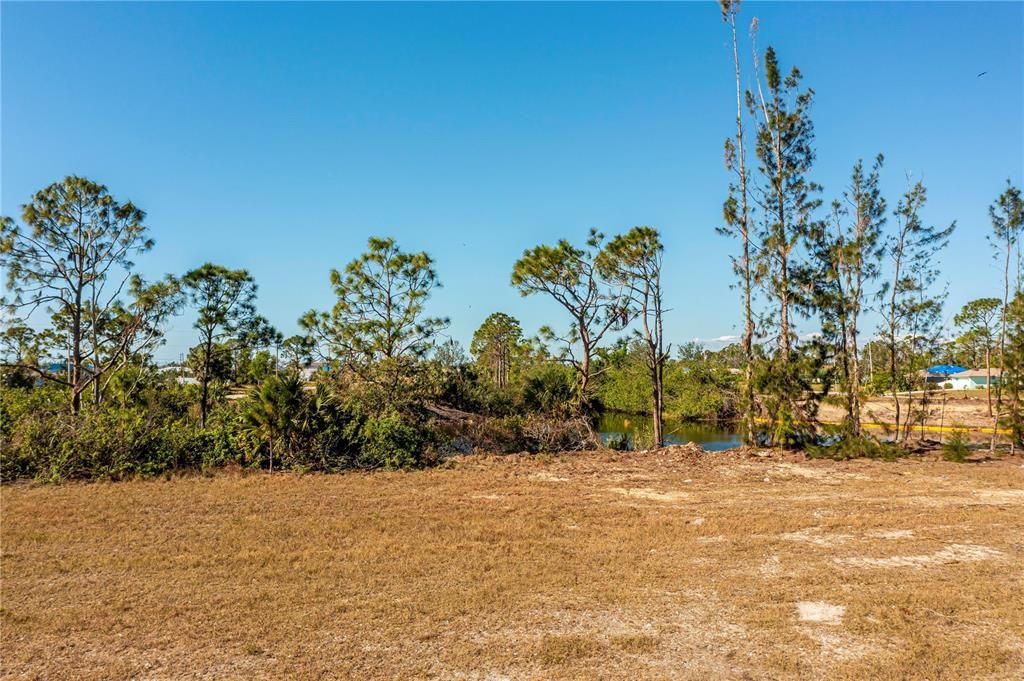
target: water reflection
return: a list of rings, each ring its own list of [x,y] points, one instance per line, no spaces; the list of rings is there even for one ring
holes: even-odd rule
[[[715,424],[687,422],[666,419],[664,423],[665,438],[666,444],[685,444],[691,442],[699,444],[708,451],[717,451],[737,447],[742,444],[742,438],[737,429],[738,424],[725,423]],[[615,413],[605,413],[598,422],[598,432],[604,443],[624,438],[628,441],[630,449],[645,448],[650,446],[652,428],[650,418],[646,416]]]

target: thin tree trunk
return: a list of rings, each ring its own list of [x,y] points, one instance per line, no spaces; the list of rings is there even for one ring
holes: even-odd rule
[[[586,403],[586,396],[589,389],[590,369],[590,350],[589,345],[585,343],[583,347],[581,360],[578,371],[579,375],[579,393],[578,398],[582,409]]]
[[[893,328],[890,333],[890,376],[891,390],[894,401],[895,422],[894,422],[896,442],[900,439],[900,429],[901,413],[898,395],[896,347],[895,332]]]
[[[988,416],[993,417],[993,407],[991,389],[991,380],[992,376],[991,369],[991,350],[989,346],[991,345],[990,334],[986,346],[986,393],[988,412]]]
[[[99,369],[99,362],[100,358],[97,326],[98,302],[95,283],[92,284],[91,291],[91,312],[90,310],[91,322],[92,362],[92,370],[94,379],[93,384],[93,397],[94,405],[99,406],[101,399],[101,387],[99,379],[96,373]]]
[[[920,435],[919,439],[923,441],[925,437],[925,431],[928,414],[928,406],[930,402],[929,397],[929,385],[926,377],[925,381],[921,404],[921,416]]]
[[[737,110],[736,116],[737,134],[737,148],[741,201],[741,232],[743,255],[744,316],[745,322],[742,343],[745,361],[744,380],[744,431],[747,444],[753,444],[755,440],[753,369],[753,347],[754,325],[752,310],[752,276],[750,256],[749,213],[747,178],[745,164],[744,127],[742,121],[741,77],[735,14],[730,12],[729,16],[734,60]]]
[[[861,438],[860,365],[858,338],[859,318],[861,307],[861,298],[863,294],[864,260],[865,256],[864,233],[865,229],[860,199],[857,203],[856,228],[855,234],[857,247],[852,289],[849,293],[851,302],[847,346],[850,368],[848,390],[848,399],[850,407],[850,431],[853,438]],[[858,181],[858,191],[860,191],[860,186]]]
[[[657,365],[652,367],[652,401],[653,445],[655,449],[663,446],[664,440],[663,435],[662,408],[662,397],[659,373]]]
[[[944,425],[944,415],[947,397],[946,393],[947,392],[943,391],[942,398],[942,402],[940,415],[939,440],[940,445],[943,441]]]
[[[208,390],[211,365],[212,339],[209,335],[205,345],[203,373],[202,374],[201,402],[200,405],[201,427],[205,428],[207,423],[209,390]]]
[[[907,395],[908,399],[906,416],[904,428],[904,441],[908,441],[911,433],[913,416],[912,408],[913,398],[913,376],[911,376],[908,387]],[[911,359],[911,369],[914,367]]]
[[[853,399],[851,393],[851,372],[849,352],[849,340],[848,336],[849,332],[845,309],[840,312],[840,325],[841,345],[840,349],[843,384],[847,394],[847,421],[848,425],[853,423],[854,417],[854,410]],[[843,298],[843,293],[840,289],[839,298],[840,304],[844,309],[846,304]]]
[[[855,309],[850,328],[849,349],[850,357],[849,398],[851,404],[850,415],[850,426],[852,436],[858,439],[861,435],[861,412],[860,393],[861,387],[860,374],[859,351],[857,337],[857,309]],[[859,303],[854,304],[859,308]]]
[[[77,416],[80,412],[81,406],[81,394],[83,390],[81,383],[82,367],[81,342],[82,338],[80,313],[81,307],[81,294],[79,290],[76,294],[75,310],[72,315],[71,379],[72,387],[72,393],[71,408],[72,414]]]
[[[591,367],[591,357],[593,350],[591,339],[585,318],[581,317],[577,317],[577,321],[581,346],[581,356],[580,361],[577,366],[577,370],[579,375],[579,407],[581,411],[589,411],[589,406],[587,398],[589,390]]]
[[[780,253],[780,304],[781,308],[780,313],[780,332],[782,344],[781,348],[783,361],[788,365],[791,355],[789,308],[789,289],[788,256],[784,253]]]
[[[897,345],[897,308],[896,303],[897,289],[899,285],[902,254],[902,240],[899,246],[900,250],[896,257],[895,270],[889,304],[889,339],[890,361],[890,375],[891,389],[894,400],[896,441],[900,440],[900,406],[898,396],[897,374],[898,370]]]
[[[992,436],[990,440],[990,454],[994,454],[997,435],[998,423],[1002,405],[1002,384],[1005,371],[1005,345],[1009,298],[1009,276],[1012,247],[1011,237],[1007,235],[1006,254],[1004,269],[1004,294],[1000,330],[999,348],[1000,362],[1000,380],[996,390],[996,396],[995,413],[992,417]]]

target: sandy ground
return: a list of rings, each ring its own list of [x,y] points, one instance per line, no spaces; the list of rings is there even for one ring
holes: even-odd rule
[[[2,669],[2,678],[95,679],[433,678],[442,679],[869,679],[1021,679],[1024,671],[1024,460],[969,464],[918,461],[837,463],[733,452],[703,456],[684,446],[653,453],[596,453],[558,457],[466,457],[440,470],[327,476],[236,474],[108,484],[2,487]]]
[[[992,417],[988,416],[987,403],[984,391],[945,391],[930,395],[925,425],[937,427],[992,428]],[[891,397],[872,397],[863,402],[863,421],[884,424],[893,424],[895,419],[894,401]],[[822,421],[839,423],[843,420],[845,413],[844,407],[826,403],[821,405],[819,416]],[[921,393],[914,393],[911,406],[915,414],[913,422],[919,425],[921,421]],[[908,400],[906,396],[900,398],[901,406],[901,421],[906,419],[908,411]]]

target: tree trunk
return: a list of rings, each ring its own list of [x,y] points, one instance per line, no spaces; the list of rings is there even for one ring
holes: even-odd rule
[[[101,387],[98,374],[100,357],[97,326],[98,302],[94,283],[92,287],[91,306],[90,316],[91,320],[92,365],[93,379],[93,397],[94,405],[99,406],[101,399]]]
[[[588,350],[584,349],[578,372],[579,374],[579,390],[578,398],[581,410],[587,401],[586,396],[589,389],[590,367],[590,359]]]
[[[907,394],[908,399],[907,406],[906,416],[904,420],[904,441],[909,441],[912,430],[914,417],[913,412],[913,404],[914,378],[912,373],[909,383]],[[924,381],[926,386],[927,377]],[[911,369],[913,366],[911,363]]]
[[[991,345],[990,334],[986,346],[986,393],[988,412],[989,417],[993,416],[993,408],[991,390],[991,379],[992,375],[991,370],[991,351],[989,346]]]
[[[754,326],[752,310],[752,276],[750,260],[749,228],[750,226],[746,169],[745,164],[744,131],[742,120],[741,76],[738,53],[738,45],[735,14],[729,13],[735,72],[736,98],[737,149],[741,200],[741,230],[744,272],[744,306],[745,324],[742,342],[745,361],[744,379],[745,383],[744,430],[747,444],[754,444],[755,438],[754,424],[753,355],[753,346]]]
[[[947,398],[947,395],[945,391],[943,391],[942,396],[942,401],[940,415],[940,419],[939,430],[938,435],[940,445],[943,441],[944,425],[944,415]]]
[[[900,438],[900,430],[901,414],[900,403],[898,397],[897,366],[895,331],[892,330],[890,336],[890,376],[891,390],[894,401],[895,423],[895,438],[898,442]]]
[[[850,427],[851,435],[855,438],[859,438],[861,434],[860,374],[859,351],[857,337],[857,321],[859,302],[854,302],[855,308],[849,331],[848,349],[850,358],[850,370],[848,396],[850,403]]]
[[[663,411],[661,390],[657,383],[657,378],[655,378],[655,386],[653,392],[653,398],[654,404],[652,412],[654,447],[657,448],[662,447],[664,443],[663,430]]]
[[[783,361],[788,365],[791,355],[789,305],[788,256],[784,253],[780,253],[780,279],[779,283],[780,307],[780,334],[782,343],[781,348]]]
[[[842,376],[844,389],[847,394],[846,414],[847,423],[852,424],[854,417],[854,406],[851,391],[851,372],[849,350],[849,340],[848,336],[849,332],[845,310],[840,315],[840,325],[841,347],[840,346]],[[845,303],[842,299],[843,294],[840,289],[840,305],[845,307]]]
[[[889,339],[890,361],[890,378],[891,388],[894,400],[895,422],[895,435],[897,442],[900,438],[900,406],[898,396],[897,376],[898,372],[897,343],[897,312],[896,299],[900,278],[902,251],[902,240],[901,240],[895,264],[895,270],[889,304]]]
[[[82,378],[81,329],[81,323],[79,313],[73,314],[72,328],[71,375],[72,390],[71,407],[72,414],[77,416],[80,412],[81,406],[81,397],[84,387],[82,384]]]
[[[992,436],[990,440],[990,454],[994,454],[997,435],[998,424],[1002,403],[1002,390],[1003,376],[1005,372],[1005,345],[1007,318],[1009,299],[1009,272],[1012,248],[1011,236],[1007,236],[1006,255],[1004,267],[1004,294],[1000,330],[999,348],[1000,362],[1000,381],[997,385],[996,394],[995,412],[992,416]]]
[[[205,346],[203,370],[201,380],[201,400],[200,405],[201,427],[205,429],[207,421],[209,392],[208,390],[211,365],[212,337],[208,336]]]
[[[578,406],[581,411],[587,410],[587,394],[589,389],[591,356],[592,348],[585,320],[581,318],[577,320],[580,334],[581,350],[581,358],[577,368],[579,376],[579,383]]]

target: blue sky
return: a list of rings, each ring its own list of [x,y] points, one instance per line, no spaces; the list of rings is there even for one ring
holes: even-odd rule
[[[332,305],[327,272],[360,254],[369,235],[393,235],[404,248],[431,252],[445,286],[431,300],[430,313],[452,317],[451,334],[465,344],[488,313],[499,310],[518,316],[527,332],[565,319],[551,302],[520,298],[507,280],[522,249],[563,237],[581,241],[591,226],[612,232],[647,223],[662,230],[667,253],[668,334],[675,342],[737,334],[741,314],[727,259],[734,244],[714,234],[728,178],[722,163],[722,140],[732,132],[734,108],[731,54],[715,2],[650,4],[120,4],[3,3],[0,7],[2,126],[0,213],[17,216],[32,192],[70,173],[84,174],[147,210],[156,248],[138,262],[147,275],[183,272],[207,260],[251,270],[260,285],[259,309],[288,334],[303,311]],[[784,65],[798,64],[815,92],[818,165],[813,175],[830,199],[840,192],[855,159],[886,153],[885,189],[893,206],[909,174],[924,178],[930,193],[926,220],[960,225],[942,262],[950,288],[946,319],[965,301],[997,292],[999,275],[987,244],[987,207],[1009,178],[1020,185],[1024,171],[1024,11],[1022,3],[747,3],[740,22],[760,17],[760,46],[775,45]],[[177,320],[158,359],[174,359],[194,341],[188,315]]]

